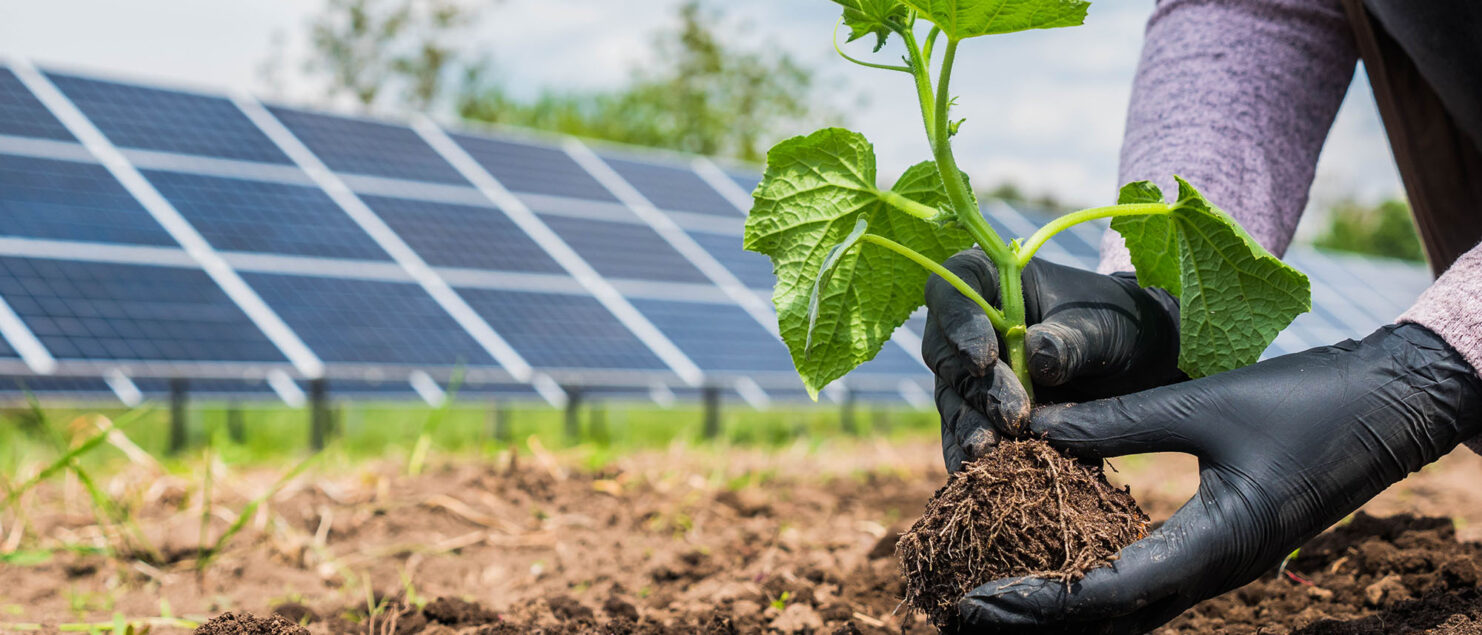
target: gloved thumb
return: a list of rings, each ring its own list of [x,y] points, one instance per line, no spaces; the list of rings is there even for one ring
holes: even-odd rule
[[[1050,387],[1058,386],[1089,373],[1092,360],[1101,357],[1089,354],[1091,345],[1081,328],[1052,319],[1031,326],[1027,329],[1025,343],[1029,373],[1035,384]]]

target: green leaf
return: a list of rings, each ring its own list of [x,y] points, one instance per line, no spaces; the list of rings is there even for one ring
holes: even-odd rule
[[[873,51],[878,52],[885,44],[888,36],[892,32],[891,23],[905,23],[909,9],[899,0],[832,0],[843,7],[843,18],[846,25],[850,27],[851,33],[848,41],[852,42],[872,34],[878,37]]]
[[[820,292],[828,283],[837,264],[850,249],[857,245],[868,229],[868,222],[861,216],[856,223],[855,227],[843,241],[829,250],[822,264],[811,291],[808,312],[808,330],[805,342],[805,353],[811,346],[812,338],[817,319],[820,302]]]
[[[899,326],[922,304],[928,273],[909,259],[885,249],[869,246],[833,252],[840,255],[827,282],[820,286],[811,340],[809,312],[814,284],[833,246],[841,245],[863,219],[871,232],[900,243],[938,262],[973,244],[970,235],[956,226],[942,226],[892,208],[880,200],[873,147],[861,134],[833,127],[781,142],[769,152],[765,176],[754,193],[754,205],[746,224],[744,248],[770,256],[778,279],[773,298],[781,333],[807,389],[814,397],[825,386],[876,355]],[[948,209],[948,197],[934,164],[927,162],[909,168],[891,190],[905,198],[940,209]]]
[[[1179,368],[1192,377],[1202,377],[1254,363],[1275,338],[1297,316],[1311,309],[1310,283],[1305,275],[1267,252],[1228,215],[1211,204],[1184,179],[1176,177],[1180,193],[1169,214],[1117,217],[1110,225],[1125,238],[1141,286],[1161,287],[1179,297],[1181,314]],[[1150,182],[1137,182],[1123,187],[1119,203],[1162,202],[1162,193]]]
[[[953,41],[985,35],[1007,33],[1025,30],[1075,26],[1083,23],[1090,3],[1084,0],[903,0],[924,17],[934,23]]]

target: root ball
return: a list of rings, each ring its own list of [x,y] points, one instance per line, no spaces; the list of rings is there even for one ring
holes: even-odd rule
[[[905,603],[926,614],[946,633],[957,630],[957,602],[966,592],[986,582],[1004,577],[1035,576],[1057,579],[1069,584],[1081,578],[1086,571],[1107,564],[1121,548],[1145,536],[1149,520],[1127,491],[1108,484],[1101,469],[1089,467],[1064,456],[1040,440],[1002,442],[993,451],[950,476],[946,485],[934,494],[921,517],[901,536],[896,549],[906,581]]]

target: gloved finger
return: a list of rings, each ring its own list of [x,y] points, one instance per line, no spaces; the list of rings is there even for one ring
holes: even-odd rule
[[[1022,437],[1026,432],[1032,404],[1027,392],[1006,362],[997,359],[989,376],[981,379],[973,379],[954,386],[969,406],[984,414],[988,422],[1001,434],[1013,437]]]
[[[987,316],[979,306],[942,278],[934,275],[928,279],[925,296],[928,312],[926,332],[923,341],[923,357],[929,367],[935,368],[943,356],[949,351],[958,356],[969,374],[980,377],[985,375],[999,354],[998,337]],[[980,250],[967,250],[948,259],[942,265],[979,292],[989,302],[997,303],[998,291],[996,268]]]
[[[936,385],[935,396],[941,420],[941,436],[944,462],[949,474],[959,471],[964,463],[982,456],[998,442],[998,435],[986,416],[969,405],[950,383],[938,376]]]
[[[1053,445],[1078,457],[1102,459],[1132,454],[1166,452],[1198,453],[1206,436],[1201,430],[1201,415],[1210,411],[1201,405],[1199,397],[1205,391],[1188,389],[1196,382],[1163,387],[1123,396],[1080,403],[1059,404],[1041,407],[1031,412],[1028,425],[1029,434],[1043,438]]]
[[[1202,577],[1220,574],[1208,569],[1224,531],[1192,500],[1158,530],[1122,550],[1110,565],[1089,571],[1083,579],[1068,586],[1060,581],[1037,578],[1018,578],[993,581],[971,590],[958,604],[963,621],[978,627],[1039,628],[1038,632],[1141,632],[1166,621],[1202,598],[1188,592]]]

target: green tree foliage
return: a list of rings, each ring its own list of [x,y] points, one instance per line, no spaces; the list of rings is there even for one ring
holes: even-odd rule
[[[727,42],[722,36],[726,31],[722,15],[693,0],[680,6],[678,28],[660,33],[654,41],[655,63],[634,71],[627,86],[602,92],[566,92],[549,89],[533,99],[520,99],[490,77],[488,65],[471,66],[457,103],[458,112],[466,119],[528,127],[620,142],[760,161],[767,145],[782,136],[778,131],[812,120],[820,99],[812,71],[772,47],[744,48]]]
[[[392,100],[396,104],[419,110],[427,109],[443,96],[449,75],[454,73],[465,53],[454,46],[460,33],[475,22],[480,7],[461,4],[453,0],[326,0],[323,10],[311,19],[309,39],[312,54],[303,67],[307,73],[324,78],[330,97],[348,96],[367,108]]]
[[[1414,225],[1410,208],[1406,202],[1390,199],[1370,208],[1351,201],[1345,201],[1334,206],[1330,211],[1329,223],[1324,233],[1314,241],[1315,245],[1324,248],[1415,261],[1424,261],[1424,253]]]

